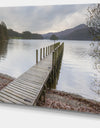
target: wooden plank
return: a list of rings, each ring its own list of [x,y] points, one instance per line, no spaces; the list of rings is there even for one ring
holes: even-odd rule
[[[44,60],[44,62],[42,61],[40,61],[38,65],[43,65],[47,66],[52,65],[52,59],[50,60]]]
[[[32,75],[24,74],[24,75],[18,78],[18,79],[22,78],[26,78],[32,80],[34,79],[39,81],[43,81],[44,79],[45,78],[35,76],[34,74],[34,76]],[[42,76],[42,75],[41,74],[41,76]]]
[[[25,80],[31,82],[36,82],[40,84],[43,84],[45,80],[35,79],[33,77],[33,79],[29,77],[22,77],[17,80]]]
[[[31,69],[30,73],[31,72],[39,72],[41,75],[46,74],[49,72],[48,70],[44,71],[43,69],[35,68],[36,69]]]
[[[5,91],[6,93],[10,93],[12,97],[14,96],[14,98],[16,99],[16,98],[22,99],[24,101],[24,99],[26,99],[30,101],[34,100],[34,97],[30,98],[24,95],[22,95],[22,94],[14,90],[11,90],[11,89],[6,89],[2,91],[3,92]],[[15,97],[17,97],[15,98]],[[19,100],[20,101],[20,100]],[[22,101],[21,102],[22,102]]]
[[[35,92],[40,91],[40,89],[36,90],[38,89],[32,88],[31,89],[27,86],[22,85],[24,86],[22,86],[18,84],[18,85],[11,84],[11,86],[15,87],[16,88],[20,89],[26,92],[33,94]]]
[[[16,84],[14,85],[19,84],[25,85],[31,88],[34,88],[38,90],[39,89],[41,89],[41,87],[42,85],[37,84],[39,85],[36,84],[27,82],[22,80],[20,80],[16,81],[18,80],[14,81],[13,84]],[[12,83],[11,83],[11,84],[12,84]]]
[[[36,68],[30,70],[30,72],[37,73],[35,72],[39,72],[40,75],[48,73],[52,68],[51,67],[47,67],[47,70],[45,66],[44,67],[40,66],[42,67],[38,66],[34,67]]]
[[[34,94],[31,94],[21,90],[13,87],[10,85],[11,86],[7,86],[4,90],[9,90],[17,94],[18,94],[23,97],[23,96],[31,99],[35,97],[36,97],[36,93],[34,91]]]
[[[51,64],[47,66],[48,65],[42,65],[42,63],[40,67],[40,65],[38,65],[34,68],[31,70],[34,71],[34,69],[38,69],[39,67],[39,71],[40,69],[45,71],[46,72],[52,68],[52,65]]]
[[[50,68],[46,69],[45,69],[41,66],[36,66],[29,71],[32,71],[34,72],[39,71],[45,73],[47,73],[49,69]],[[45,68],[45,65],[44,66]],[[49,67],[49,66],[48,65],[48,67]]]
[[[25,74],[29,76],[33,76],[41,78],[45,79],[44,78],[47,76],[43,74],[43,75],[35,73],[26,72]]]
[[[34,81],[39,83],[42,84],[44,83],[45,79],[40,79],[36,77],[31,78],[31,77],[24,76],[20,78],[18,78],[24,80],[25,79],[30,81]]]
[[[42,66],[36,66],[35,69],[38,69],[39,71],[39,69],[47,72],[51,70],[52,68],[51,64],[50,66],[44,66],[46,65]],[[34,70],[33,69],[33,71],[34,71]]]
[[[26,73],[35,74],[37,75],[38,73],[40,77],[43,76],[44,78],[47,74],[47,72],[42,72],[38,70],[33,71],[32,72],[31,70]],[[42,75],[41,76],[41,74],[42,74]]]
[[[21,80],[17,80],[11,83],[15,83],[15,82],[27,85],[31,87],[37,88],[37,89],[41,88],[42,85],[40,84],[29,82]]]
[[[41,61],[38,63],[39,66],[41,63],[44,64],[51,64],[52,62],[52,55],[51,58],[45,57],[47,58],[45,58]],[[34,66],[33,65],[33,67],[34,67]]]
[[[17,82],[12,83],[10,84],[13,85],[25,88],[29,90],[41,90],[41,88],[35,88],[34,86],[32,87],[28,85]]]
[[[2,93],[12,98],[12,101],[14,99],[22,103],[23,104],[28,105],[32,105],[32,103],[33,101],[30,102],[30,99],[29,101],[27,100],[26,102],[25,98],[22,98],[18,96],[18,97],[15,95],[14,95],[8,91],[2,91]],[[16,105],[17,103],[16,101],[16,103],[14,102]],[[1,95],[1,91],[0,93]],[[0,98],[1,100],[1,96]]]
[[[47,72],[48,71],[43,71],[37,69],[37,68],[33,68],[29,70],[26,72],[38,73],[41,75],[42,73],[46,74]]]
[[[32,83],[39,85],[37,84],[43,85],[43,82],[35,80],[30,80],[23,78],[17,80],[21,80]]]
[[[22,86],[17,85],[17,86],[13,84],[11,84],[11,87],[13,87],[21,90],[30,94],[34,94],[36,92],[37,95],[37,92],[41,91],[40,90],[30,89],[28,87]],[[9,87],[10,87],[10,86],[9,85]]]
[[[13,103],[22,104],[22,103],[18,101],[13,98],[8,96],[7,93],[3,92],[0,92],[0,100],[2,100],[1,96],[2,98],[3,96],[3,100],[4,100],[8,103]]]
[[[0,94],[0,101],[2,102],[9,103],[13,103],[1,95],[1,91]]]
[[[35,65],[29,69],[29,70],[33,69],[38,66],[42,67],[43,66],[47,66],[45,67],[52,66],[52,60],[51,58],[50,62],[51,61],[50,63],[49,60],[47,60],[45,61],[44,59],[41,61],[37,63],[39,64]]]

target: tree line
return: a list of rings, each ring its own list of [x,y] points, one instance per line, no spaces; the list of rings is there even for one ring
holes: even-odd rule
[[[34,33],[29,32],[31,31],[25,31],[21,33],[15,31],[11,29],[7,29],[7,27],[5,23],[5,22],[2,21],[0,24],[0,42],[10,39],[43,39],[43,36],[40,34]]]
[[[10,39],[43,39],[43,36],[40,34],[34,33],[29,32],[31,31],[25,31],[21,33],[17,32],[12,29],[7,29],[7,28],[6,24],[2,21],[0,24],[0,42],[3,41]],[[55,40],[53,41],[58,40],[58,37],[56,35],[52,35],[50,38],[50,40]]]
[[[2,21],[0,24],[0,41],[8,40],[8,32],[6,24]]]
[[[43,39],[43,36],[41,34],[33,33],[29,32],[31,31],[25,31],[21,33],[15,31],[11,29],[8,29],[8,34],[9,38],[13,39],[11,38],[16,39]]]

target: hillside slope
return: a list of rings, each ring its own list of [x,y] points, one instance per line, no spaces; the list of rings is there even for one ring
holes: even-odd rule
[[[91,40],[92,38],[91,33],[90,35],[89,28],[84,24],[80,24],[82,25],[79,25],[73,28],[64,30],[64,31],[53,33],[49,33],[41,35],[46,39],[49,39],[52,34],[56,34],[54,35],[58,36],[59,39],[70,40]]]

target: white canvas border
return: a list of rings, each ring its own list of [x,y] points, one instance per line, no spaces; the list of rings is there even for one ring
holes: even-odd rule
[[[35,5],[54,5],[69,4],[82,4],[95,3],[99,3],[100,1],[100,0],[0,0],[0,7],[4,7],[7,6],[5,7],[10,6],[27,6],[32,5],[30,6]]]
[[[81,114],[69,112],[65,113],[65,114],[61,112],[54,112],[54,110],[46,111],[43,108],[42,110],[29,108],[23,106],[23,107],[3,104],[0,104],[0,128],[40,128],[52,128],[50,127],[57,128],[88,128],[86,127],[93,128],[99,128],[100,126],[100,116],[96,116],[88,114]],[[99,3],[100,1],[100,0],[79,0],[62,0],[64,1],[58,0],[21,0],[0,0],[0,5],[1,7],[8,6],[18,6],[35,5],[43,5],[68,4],[76,4]]]

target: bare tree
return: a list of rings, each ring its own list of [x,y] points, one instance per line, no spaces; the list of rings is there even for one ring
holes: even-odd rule
[[[100,4],[98,4],[92,7],[89,7],[88,10],[87,23],[87,24],[90,29],[89,29],[92,34],[94,38],[94,40],[100,40]]]
[[[88,8],[87,24],[89,28],[89,30],[94,38],[93,37],[93,42],[90,44],[91,48],[90,53],[89,55],[91,56],[94,63],[93,67],[95,71],[96,73],[97,71],[96,76],[94,73],[95,78],[94,76],[94,82],[92,84],[91,89],[97,93],[100,94],[100,79],[98,79],[100,75],[99,76],[100,70],[100,4],[97,4],[93,6]]]

